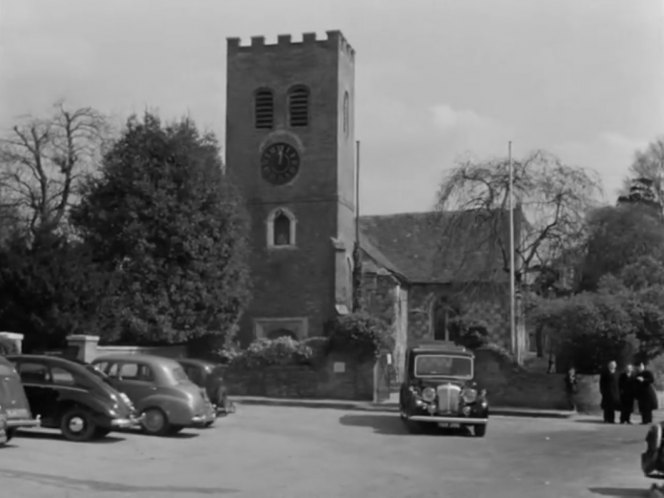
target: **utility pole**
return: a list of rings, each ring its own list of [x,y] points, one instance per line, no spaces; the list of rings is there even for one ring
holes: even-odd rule
[[[358,312],[361,308],[361,295],[362,273],[361,259],[360,238],[360,187],[359,183],[360,175],[360,141],[356,140],[356,153],[355,204],[355,243],[353,253],[353,274],[352,279],[353,283],[352,296],[352,312]]]

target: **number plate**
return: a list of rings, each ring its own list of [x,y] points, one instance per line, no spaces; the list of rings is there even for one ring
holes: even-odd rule
[[[459,428],[462,426],[458,423],[449,423],[442,422],[438,423],[438,426],[442,428]]]
[[[27,409],[22,408],[20,409],[8,409],[6,410],[8,418],[28,418],[29,414]]]

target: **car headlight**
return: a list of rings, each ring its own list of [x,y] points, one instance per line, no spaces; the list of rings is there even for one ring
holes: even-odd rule
[[[431,402],[434,400],[436,396],[436,392],[434,388],[430,387],[427,387],[423,389],[421,396],[424,401]]]
[[[464,389],[461,394],[461,396],[463,399],[465,403],[473,403],[477,400],[478,394],[476,390],[474,389]]]

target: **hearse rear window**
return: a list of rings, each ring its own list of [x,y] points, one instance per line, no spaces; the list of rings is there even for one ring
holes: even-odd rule
[[[472,377],[473,371],[472,360],[467,357],[447,355],[431,355],[423,354],[415,357],[414,374],[418,377],[435,377],[439,376],[450,377],[459,377],[461,378]]]

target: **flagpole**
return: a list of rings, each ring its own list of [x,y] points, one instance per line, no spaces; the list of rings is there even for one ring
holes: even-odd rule
[[[515,295],[515,270],[514,211],[513,176],[512,147],[512,143],[510,140],[508,143],[509,169],[509,182],[508,186],[509,194],[509,249],[510,261],[509,265],[510,281],[510,329],[512,350],[515,359],[519,364],[520,354],[516,330]]]

